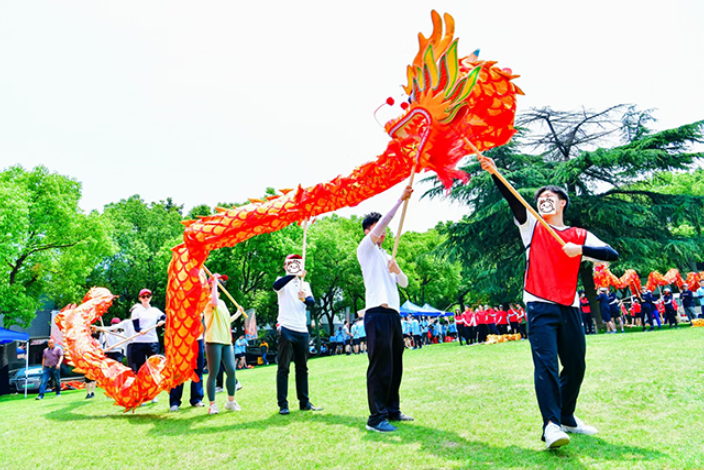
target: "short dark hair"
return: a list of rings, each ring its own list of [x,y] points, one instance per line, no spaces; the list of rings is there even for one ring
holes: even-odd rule
[[[377,212],[373,212],[368,214],[364,217],[362,224],[363,230],[367,230],[368,229],[380,220],[382,216],[378,213]]]
[[[554,185],[545,185],[540,188],[535,192],[534,196],[534,200],[537,202],[539,198],[544,192],[548,191],[552,192],[556,194],[560,200],[566,201],[566,203],[564,211],[566,211],[568,207],[570,202],[569,197],[567,193],[564,189]]]

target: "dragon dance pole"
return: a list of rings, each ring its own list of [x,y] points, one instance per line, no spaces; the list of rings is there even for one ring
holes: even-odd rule
[[[305,270],[306,251],[307,245],[307,233],[310,223],[308,219],[304,221],[304,231],[303,235],[302,252],[302,258],[304,269]],[[305,276],[305,272],[304,271],[304,275],[301,278],[301,289],[302,287]]]
[[[221,291],[231,300],[238,310],[246,319],[248,316],[244,311],[243,307],[235,300],[225,288],[218,278],[217,284]],[[213,277],[212,272],[203,264],[203,268],[208,275],[208,276]],[[230,320],[233,321],[239,317],[236,315]]]
[[[490,171],[491,174],[496,176],[509,190],[519,201],[538,221],[550,234],[554,238],[559,242],[561,246],[565,245],[564,240],[557,233],[533,208],[497,170]],[[474,144],[465,137],[463,139],[473,152],[478,156],[484,157],[484,155],[478,150]]]
[[[401,217],[399,223],[398,233],[397,233],[392,253],[392,260],[395,260],[399,243],[406,214],[409,202],[409,199],[405,199],[403,207]],[[418,160],[417,157],[413,166],[410,178],[407,186],[412,188]]]
[[[139,336],[144,332],[145,333],[154,329],[164,324],[164,322],[158,322],[158,323],[154,325],[151,327],[147,328],[141,332],[136,334],[117,343],[103,350],[106,353],[126,343]]]

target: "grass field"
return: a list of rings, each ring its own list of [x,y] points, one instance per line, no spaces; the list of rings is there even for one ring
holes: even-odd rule
[[[534,395],[530,351],[528,341],[460,348],[455,342],[406,352],[404,377],[401,390],[402,410],[417,420],[399,425],[399,432],[384,436],[364,430],[368,409],[365,387],[366,356],[320,358],[309,361],[312,402],[326,409],[317,413],[293,411],[290,416],[279,416],[275,396],[275,366],[262,367],[237,374],[245,388],[236,394],[243,411],[208,416],[205,409],[194,409],[186,404],[178,413],[168,413],[168,394],[163,393],[158,404],[147,404],[135,413],[124,414],[98,391],[94,400],[86,400],[84,391],[64,392],[60,398],[50,395],[40,402],[18,396],[0,397],[0,468],[411,468],[704,468],[704,328],[683,328],[677,331],[588,336],[587,372],[577,410],[579,417],[601,430],[597,436],[574,436],[570,445],[555,451],[545,451],[540,440],[541,420]],[[295,389],[292,372],[290,395],[295,410]],[[226,396],[216,395],[222,411]]]

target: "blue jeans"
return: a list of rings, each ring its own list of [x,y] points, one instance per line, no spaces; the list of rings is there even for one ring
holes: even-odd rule
[[[543,429],[549,421],[559,425],[576,426],[574,415],[577,400],[585,371],[586,342],[580,314],[577,308],[542,302],[528,302],[527,307],[528,322],[530,330],[528,336],[530,341],[534,366],[534,379],[537,398],[543,420]],[[558,358],[563,370],[559,370]]]
[[[60,370],[55,367],[50,368],[46,366],[43,370],[42,381],[40,386],[39,395],[40,398],[43,398],[49,380],[53,377],[56,385],[56,394],[60,395],[61,388],[60,375]]]
[[[191,381],[190,402],[191,406],[202,401],[204,397],[203,376],[204,365],[205,361],[203,340],[201,338],[198,342],[199,349],[197,359],[195,372],[200,380],[197,382]],[[180,384],[171,390],[169,394],[170,400],[170,406],[180,406],[183,393],[184,384]]]

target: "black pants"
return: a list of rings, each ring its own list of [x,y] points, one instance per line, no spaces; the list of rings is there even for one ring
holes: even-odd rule
[[[677,315],[674,309],[666,309],[665,311],[665,315],[666,321],[669,325],[670,329],[671,328],[678,325]]]
[[[477,342],[477,327],[475,326],[468,326],[466,332],[467,330],[467,335],[465,338],[469,344],[472,344]]]
[[[419,349],[423,347],[421,335],[413,335],[414,347]]]
[[[529,327],[529,336],[535,370],[534,375],[535,388],[538,402],[543,419],[543,429],[550,422],[560,425],[575,426],[574,413],[578,396],[585,371],[586,342],[580,314],[577,308],[541,302],[528,302],[527,308]],[[563,367],[561,373],[559,370],[558,357]]]
[[[116,361],[122,364],[123,358],[124,357],[122,352],[118,350],[119,351],[108,351],[105,356]]]
[[[466,339],[466,326],[461,324],[457,325],[458,333],[458,337],[460,345],[462,345],[463,338],[464,339]]]
[[[158,342],[154,343],[131,343],[131,352],[133,356],[134,369],[137,373],[141,367],[146,363],[147,359],[152,356],[158,354],[159,350],[159,343]]]
[[[492,324],[487,324],[488,331],[488,335],[489,334],[499,335],[500,334],[498,330],[497,325],[494,323],[490,323]]]
[[[519,323],[517,322],[510,322],[511,330],[511,334],[516,334],[520,332]]]
[[[204,397],[203,374],[205,361],[204,346],[203,340],[199,338],[198,343],[199,349],[196,362],[196,368],[194,371],[200,379],[199,382],[191,381],[190,398],[190,404],[193,405],[202,401]],[[170,398],[170,406],[180,406],[183,393],[184,384],[183,383],[170,390],[169,396]]]
[[[309,403],[307,359],[309,338],[309,334],[293,331],[281,326],[278,347],[277,392],[278,405],[280,409],[288,408],[288,400],[287,400],[290,365],[292,358],[294,362],[296,370],[296,383],[297,397],[299,401],[300,407],[306,407]]]
[[[367,372],[367,390],[370,415],[367,424],[371,426],[376,426],[384,420],[397,417],[400,413],[400,400],[399,391],[402,378],[403,366],[402,358],[404,350],[404,345],[399,313],[394,310],[379,307],[366,310],[364,318],[364,324],[367,335],[369,364]]]
[[[593,334],[594,332],[594,328],[593,323],[590,312],[582,312],[582,319],[584,327],[584,330],[585,334]]]
[[[499,332],[499,334],[503,335],[508,334],[507,324],[497,324],[496,326]]]
[[[485,324],[481,324],[477,326],[478,336],[478,341],[479,343],[483,343],[486,341],[488,333],[488,325]]]

